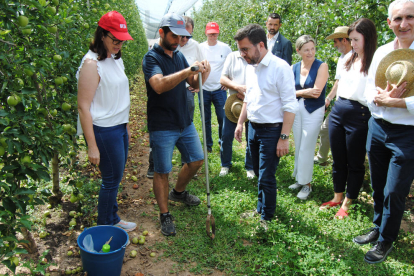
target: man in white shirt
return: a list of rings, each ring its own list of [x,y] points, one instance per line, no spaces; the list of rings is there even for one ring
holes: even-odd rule
[[[271,13],[268,17],[266,22],[266,26],[268,31],[267,36],[267,40],[268,50],[275,55],[280,58],[286,61],[290,66],[292,63],[292,46],[291,42],[287,39],[281,34],[280,34],[279,30],[282,25],[282,20],[280,15],[276,13]]]
[[[196,61],[201,61],[205,59],[203,54],[199,46],[199,43],[192,38],[192,36],[181,36],[179,47],[177,47],[177,50],[181,51],[189,64],[193,64]],[[194,100],[194,96],[196,92],[199,92],[199,89],[195,89],[190,86],[186,82],[187,94],[187,98],[188,106],[190,113],[190,117],[193,121],[195,105]],[[194,22],[192,18],[188,16],[183,16],[185,23],[186,30],[192,35],[194,28]]]
[[[337,64],[335,78],[335,82],[332,88],[330,93],[326,96],[325,101],[325,106],[327,109],[331,102],[336,96],[339,81],[341,72],[344,67],[344,63],[348,60],[352,53],[352,47],[350,41],[348,37],[348,27],[344,26],[340,26],[335,29],[333,34],[329,35],[326,39],[333,39],[334,43],[334,47],[342,54],[338,59]],[[330,150],[329,133],[328,125],[330,112],[326,117],[321,127],[319,135],[320,137],[320,143],[318,152],[314,159],[314,163],[323,166],[327,165],[327,161],[329,150]]]
[[[223,120],[224,116],[224,105],[227,97],[226,90],[221,86],[220,82],[221,72],[222,72],[224,63],[228,54],[232,52],[229,46],[222,42],[218,41],[219,31],[219,25],[215,22],[209,22],[206,26],[205,34],[206,34],[208,40],[200,44],[200,47],[206,60],[210,63],[211,68],[211,72],[203,87],[204,110],[205,118],[206,139],[208,153],[212,151],[213,142],[211,132],[211,106],[212,102],[214,105],[218,123],[219,139],[219,145],[221,145]]]
[[[239,51],[234,51],[227,56],[220,81],[222,85],[228,88],[230,95],[236,94],[239,99],[244,100],[246,89],[246,68],[248,64],[244,58],[240,55]],[[220,151],[221,163],[221,167],[220,176],[228,175],[229,169],[232,165],[232,145],[234,137],[234,132],[237,124],[228,119],[227,116],[224,116],[222,135],[222,143]],[[247,142],[245,159],[245,167],[248,179],[254,179],[254,174],[252,162]],[[246,122],[246,142],[247,140],[248,126],[248,122]]]
[[[258,175],[258,201],[256,212],[261,215],[261,222],[266,222],[272,220],[276,206],[276,180],[275,175],[279,158],[289,153],[289,136],[298,106],[296,95],[293,72],[287,62],[273,55],[267,48],[266,32],[259,24],[251,24],[237,31],[235,38],[241,55],[249,64],[246,69],[246,93],[241,114],[235,132],[235,139],[241,143],[244,122],[246,118],[250,120],[248,139],[255,174]]]
[[[393,243],[397,238],[405,206],[405,200],[410,190],[414,177],[414,96],[403,98],[399,98],[405,92],[406,81],[399,86],[389,86],[384,89],[376,87],[375,80],[379,63],[388,54],[398,49],[414,49],[414,0],[398,0],[391,3],[389,7],[389,14],[387,20],[389,28],[397,35],[395,40],[378,48],[374,55],[369,71],[365,92],[367,103],[372,115],[369,121],[369,128],[366,147],[370,166],[372,189],[373,187],[374,211],[373,222],[375,226],[367,233],[354,238],[354,242],[361,244],[372,243],[378,241],[365,255],[364,260],[369,263],[379,263],[384,261],[393,248]]]

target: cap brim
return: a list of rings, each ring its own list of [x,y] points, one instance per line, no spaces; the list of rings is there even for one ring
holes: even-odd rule
[[[129,34],[128,32],[117,32],[111,31],[111,32],[115,37],[116,38],[119,40],[125,41],[126,40],[134,40]]]
[[[215,33],[219,33],[219,30],[211,29],[209,30],[208,30],[204,33],[208,34]]]
[[[346,34],[340,33],[335,33],[333,34],[332,34],[326,37],[326,40],[338,38],[348,38],[350,37]]]
[[[175,34],[181,36],[191,36],[191,35],[185,28],[181,28],[169,27],[170,30]]]

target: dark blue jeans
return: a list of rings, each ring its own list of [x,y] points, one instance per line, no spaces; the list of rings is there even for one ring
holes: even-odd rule
[[[271,220],[274,215],[276,207],[276,198],[277,194],[276,189],[277,189],[275,173],[279,162],[279,157],[277,157],[276,152],[277,145],[281,132],[282,126],[266,128],[254,128],[249,122],[249,148],[252,159],[253,169],[256,175],[258,175],[258,195],[257,212],[261,214],[261,220]]]
[[[405,207],[405,201],[414,178],[414,126],[398,125],[391,124],[372,117],[369,121],[369,127],[366,148],[368,154],[373,192],[374,206],[374,214],[373,223],[379,230],[380,234],[379,241],[393,242],[397,238]]]
[[[193,121],[195,107],[195,103],[194,99],[195,93],[191,92],[188,88],[186,89],[187,95],[187,102],[188,108],[190,115],[191,121]]]
[[[97,225],[113,225],[118,223],[120,219],[117,213],[118,209],[117,196],[119,185],[122,179],[128,154],[128,135],[126,127],[126,123],[111,127],[103,127],[93,126],[96,141],[100,154],[100,162],[99,166],[102,176],[102,182],[98,202],[98,216]]]
[[[234,134],[237,124],[232,122],[225,116],[224,117],[222,135],[222,142],[220,151],[221,163],[221,167],[232,167],[232,147],[234,138]],[[245,123],[246,142],[247,142],[245,158],[245,170],[253,170],[253,167],[251,157],[249,150],[248,135],[248,128],[249,122]]]
[[[339,97],[331,111],[329,118],[329,135],[333,161],[332,169],[334,189],[334,193],[342,193],[346,191],[347,198],[352,199],[357,199],[361,187],[364,179],[365,169],[364,165],[366,152],[365,148],[368,129],[368,121],[371,116],[369,109],[365,106],[356,101],[349,100]]]
[[[218,123],[219,139],[218,143],[221,144],[222,134],[223,120],[225,116],[224,111],[224,107],[227,97],[226,91],[224,90],[211,91],[203,90],[204,108],[205,118],[206,136],[206,140],[207,148],[209,151],[212,149],[213,143],[211,128],[211,104],[213,103],[214,105]],[[201,110],[200,95],[199,97],[200,110]]]

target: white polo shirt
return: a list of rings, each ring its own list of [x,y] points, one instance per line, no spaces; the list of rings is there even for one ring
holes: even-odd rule
[[[222,75],[223,76],[227,77],[234,82],[239,85],[245,85],[246,83],[246,68],[248,64],[244,58],[240,55],[239,51],[234,51],[228,55],[224,64]],[[229,88],[229,93],[230,95],[239,93],[237,91]]]
[[[293,72],[287,62],[275,56],[269,50],[258,65],[248,65],[246,69],[246,95],[244,100],[247,104],[247,117],[251,122],[258,123],[283,123],[284,112],[296,113],[299,107],[296,98],[296,92]]]

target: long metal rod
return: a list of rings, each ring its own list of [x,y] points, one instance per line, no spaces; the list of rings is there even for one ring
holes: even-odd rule
[[[199,94],[201,106],[202,126],[203,137],[204,157],[205,172],[206,178],[207,199],[208,215],[211,215],[210,194],[209,183],[209,176],[208,157],[207,148],[206,135],[205,126],[204,101],[203,97],[202,80],[202,76],[201,72],[198,73],[199,79]]]

